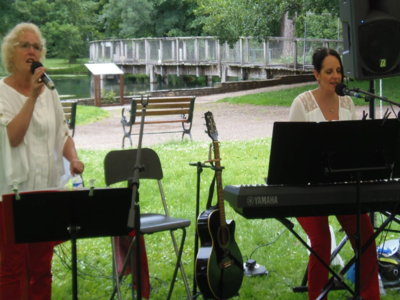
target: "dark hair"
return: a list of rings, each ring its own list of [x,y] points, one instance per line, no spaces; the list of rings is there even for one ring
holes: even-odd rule
[[[342,79],[342,83],[344,79],[343,66],[341,58],[337,51],[333,49],[328,48],[324,47],[320,47],[315,50],[312,57],[312,63],[314,67],[314,71],[315,70],[319,73],[321,72],[323,60],[328,56],[331,55],[335,57],[339,60],[341,68]]]

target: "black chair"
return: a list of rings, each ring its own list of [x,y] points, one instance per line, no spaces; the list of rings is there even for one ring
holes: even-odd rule
[[[170,231],[174,250],[177,257],[177,261],[174,272],[167,299],[170,299],[174,287],[174,283],[176,279],[178,268],[180,268],[182,276],[189,299],[192,298],[182,263],[181,259],[186,233],[186,229],[190,224],[190,220],[170,217],[167,206],[161,181],[163,174],[161,163],[157,153],[151,149],[145,148],[141,150],[141,160],[140,165],[144,165],[144,169],[140,171],[139,176],[140,180],[155,180],[157,181],[164,210],[164,214],[152,213],[140,214],[140,230],[142,235],[166,231]],[[137,149],[130,149],[128,150],[118,150],[109,152],[106,156],[104,161],[105,181],[107,186],[120,182],[128,182],[132,181],[133,177],[137,154]],[[114,272],[116,279],[116,289],[120,298],[119,288],[124,270],[119,275],[116,263],[117,255],[115,252],[115,239],[112,237],[113,254]],[[179,250],[173,230],[181,229],[183,233]],[[128,252],[127,259],[131,256]]]

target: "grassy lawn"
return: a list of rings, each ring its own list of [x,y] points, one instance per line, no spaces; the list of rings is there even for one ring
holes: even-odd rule
[[[292,288],[301,284],[308,261],[306,249],[285,228],[281,223],[274,219],[258,220],[248,220],[240,216],[226,204],[226,217],[236,221],[236,230],[235,237],[245,262],[249,258],[254,259],[269,272],[268,276],[258,277],[245,277],[239,295],[233,299],[262,299],[307,300],[307,293],[293,293]],[[188,165],[192,162],[208,160],[208,143],[194,142],[176,143],[172,142],[152,147],[160,156],[164,172],[163,184],[171,215],[191,219],[182,259],[189,284],[193,289],[194,247],[194,239],[196,224],[196,169]],[[221,143],[220,155],[225,169],[223,173],[223,185],[246,184],[262,184],[268,171],[270,142],[268,138],[248,141],[230,141]],[[110,238],[78,240],[79,277],[78,282],[79,299],[108,299],[112,289],[112,280],[111,247]],[[146,236],[146,246],[149,264],[151,288],[151,299],[165,299],[172,274],[174,262],[173,251],[168,233]],[[71,280],[70,243],[67,242],[56,248],[53,263],[53,299],[70,299],[72,291]],[[263,105],[280,105],[289,106],[297,94],[316,86],[307,86],[299,88],[232,98],[222,100],[237,103]],[[108,150],[95,151],[79,150],[79,156],[86,163],[85,182],[95,178],[95,187],[105,187],[102,163]],[[140,200],[142,212],[162,211],[161,202],[158,197],[158,188],[149,182],[140,181]],[[209,168],[204,170],[201,176],[200,198],[200,212],[205,209],[209,188],[213,175]],[[94,107],[78,106],[78,123],[83,124],[89,120],[93,114],[96,117],[105,110]],[[186,299],[186,291],[179,272],[172,299]],[[389,98],[396,95],[396,79],[384,81],[385,96]],[[334,228],[337,244],[344,236],[336,219],[330,216],[330,223]],[[348,242],[340,253],[345,263],[352,258],[353,252]],[[342,291],[333,291],[328,295],[331,300],[348,299],[349,293]],[[381,299],[390,300],[398,299],[398,292],[389,290]],[[131,292],[128,278],[123,285],[123,295],[128,299]],[[295,219],[291,218],[296,230],[305,240],[305,234]],[[388,233],[385,239],[389,240],[398,238],[398,234]],[[368,86],[353,84],[367,91]],[[383,235],[377,238],[378,246],[383,240]],[[398,224],[391,228],[400,229]],[[176,236],[180,241],[180,231]],[[283,100],[277,104],[276,99]],[[217,202],[215,194],[213,203]]]
[[[250,94],[237,97],[230,97],[220,100],[220,102],[226,102],[238,104],[267,105],[265,106],[290,106],[295,98],[301,93],[316,88],[316,84],[310,85],[283,90],[254,94]],[[400,103],[400,77],[395,77],[391,78],[383,79],[383,96],[391,100]],[[358,87],[360,90],[369,91],[369,82],[357,82],[344,83],[350,88]],[[364,99],[353,98],[355,105],[365,105],[367,104]],[[375,94],[379,95],[380,89],[378,79],[376,82]],[[376,106],[379,101],[376,99]]]
[[[307,294],[292,293],[292,287],[300,286],[308,260],[307,251],[282,224],[274,219],[258,220],[248,220],[235,213],[231,207],[225,205],[227,219],[234,219],[236,223],[235,237],[245,261],[250,257],[266,268],[269,274],[262,277],[245,277],[238,297],[233,299],[280,299],[284,300],[307,299]],[[190,287],[193,288],[194,248],[194,238],[196,223],[195,209],[196,205],[196,183],[197,175],[196,168],[189,166],[190,162],[204,161],[208,159],[208,143],[194,142],[188,143],[168,143],[152,147],[159,155],[163,165],[164,175],[163,181],[166,197],[171,215],[190,219],[192,224],[189,228],[182,259]],[[222,175],[223,185],[244,184],[262,184],[268,170],[269,149],[271,140],[268,138],[249,141],[234,141],[221,143],[220,154],[225,169]],[[108,299],[111,293],[112,283],[111,247],[110,238],[78,240],[79,273],[78,288],[80,299]],[[151,299],[165,299],[168,291],[168,285],[172,276],[174,259],[172,246],[168,232],[146,236],[146,246],[149,264],[151,287]],[[57,247],[53,262],[53,300],[71,299],[70,242]],[[96,188],[105,186],[102,164],[107,151],[86,151],[79,151],[79,156],[86,163],[85,182],[94,177]],[[158,188],[149,182],[141,181],[139,190],[140,196],[141,212],[162,211]],[[209,188],[213,175],[210,169],[205,169],[201,175],[200,200],[200,212],[205,209]],[[185,289],[179,272],[172,299],[186,299]],[[335,217],[330,217],[330,223],[333,227],[338,243],[344,236]],[[348,293],[344,291],[334,291],[329,294],[329,299],[347,299]],[[348,243],[340,254],[346,263],[352,256],[352,251]],[[388,290],[388,295],[381,298],[385,300],[398,299],[399,293]],[[129,299],[129,279],[123,286],[124,299]],[[304,238],[306,237],[296,220],[292,218],[296,231]],[[388,233],[387,240],[398,238],[398,234]],[[381,244],[381,238],[377,237],[377,244]],[[216,202],[216,192],[212,203]],[[110,199],[110,204],[118,199]],[[180,241],[180,232],[176,236]]]
[[[110,117],[110,112],[101,108],[92,106],[89,106],[77,105],[76,124],[77,125],[83,125],[88,124]]]
[[[76,63],[70,64],[67,59],[51,58],[47,58],[43,63],[44,67],[45,65],[47,69],[67,68],[75,66],[78,66],[89,62],[89,58],[79,59],[78,59]]]
[[[51,58],[47,58],[43,63],[47,70],[46,73],[54,75],[69,75],[73,74],[75,75],[79,74],[88,73],[88,71],[84,64],[89,62],[89,58],[78,59],[76,63],[70,65],[67,59]],[[0,77],[7,75],[7,74],[0,61]]]

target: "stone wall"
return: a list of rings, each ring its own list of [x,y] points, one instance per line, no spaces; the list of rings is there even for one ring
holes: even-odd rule
[[[275,86],[280,85],[287,85],[299,83],[312,82],[316,80],[313,74],[302,74],[300,75],[284,76],[271,79],[251,81],[234,81],[230,82],[216,83],[214,87],[210,87],[193,89],[165,90],[146,92],[152,97],[162,97],[185,96],[205,96],[215,94],[234,92]],[[94,105],[94,99],[77,99],[78,103],[84,105]],[[125,96],[124,101],[125,104],[130,103],[130,97]],[[102,105],[105,106],[114,106],[112,105]],[[114,105],[120,105],[119,103]]]

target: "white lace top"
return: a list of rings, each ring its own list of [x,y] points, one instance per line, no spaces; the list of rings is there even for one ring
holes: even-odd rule
[[[322,122],[326,120],[313,95],[311,91],[308,91],[303,93],[296,97],[292,104],[290,111],[289,117],[289,121],[308,122]],[[339,96],[339,120],[355,120],[356,118],[355,106],[352,100],[348,95],[343,97]]]
[[[17,181],[19,191],[28,191],[60,186],[60,179],[65,173],[70,171],[65,169],[63,158],[63,150],[64,144],[68,136],[68,128],[64,120],[62,108],[57,92],[45,88],[43,93],[38,97],[29,127],[22,142],[16,147],[11,147],[9,141],[7,133],[7,125],[19,112],[28,98],[21,94],[6,84],[5,84],[2,78],[0,81],[0,200],[2,194],[10,193],[12,190],[12,183]]]

